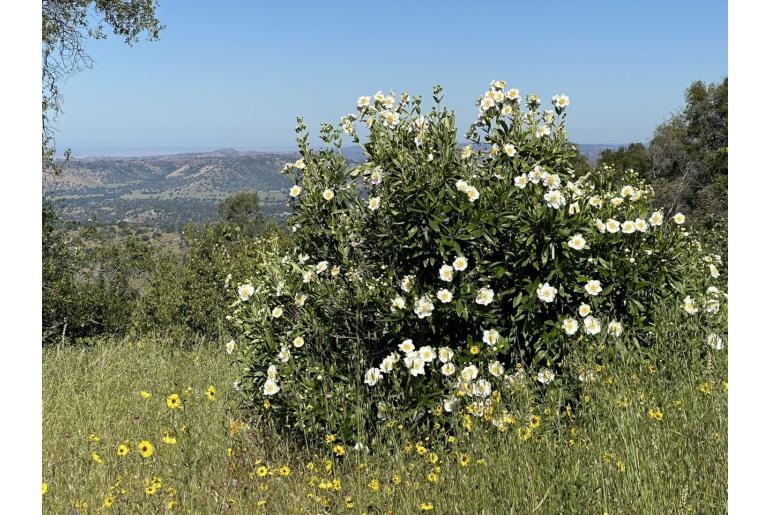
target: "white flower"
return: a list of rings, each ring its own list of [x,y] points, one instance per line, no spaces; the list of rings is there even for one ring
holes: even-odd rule
[[[271,313],[274,318],[280,318],[283,314],[283,308],[280,306],[276,306],[272,311]]]
[[[620,229],[620,222],[616,220],[612,219],[608,219],[606,222],[606,228],[607,232],[612,233],[617,233]]]
[[[335,277],[339,275],[341,270],[339,266],[335,266],[331,269],[331,273],[330,271],[332,277]]]
[[[614,320],[609,323],[608,328],[609,334],[612,336],[618,337],[622,334],[623,330],[623,326],[621,322]]]
[[[475,187],[471,186],[468,186],[466,193],[467,197],[470,202],[475,202],[479,197],[480,196],[478,191]]]
[[[593,335],[598,334],[601,330],[601,324],[594,316],[589,316],[584,319],[584,329],[587,334]]]
[[[381,113],[383,120],[384,125],[388,127],[395,127],[399,124],[400,114],[396,112],[390,111],[388,110]]]
[[[486,111],[487,110],[495,105],[494,99],[490,96],[490,97],[485,96],[481,101],[480,103],[480,107],[482,111]]]
[[[300,307],[304,306],[305,303],[307,299],[307,295],[305,294],[301,294],[301,293],[295,295],[294,300],[296,306]]]
[[[418,354],[420,358],[423,362],[428,363],[432,362],[437,356],[435,350],[430,346],[423,346],[418,350]]]
[[[548,206],[555,209],[558,209],[562,207],[566,204],[566,200],[562,193],[558,190],[552,190],[544,194],[544,198]]]
[[[395,364],[399,358],[398,354],[394,353],[391,353],[383,359],[379,367],[383,373],[387,373],[391,372]]]
[[[301,194],[302,189],[299,185],[295,185],[291,187],[290,192],[290,196],[295,198]]]
[[[719,301],[715,299],[712,298],[707,300],[704,308],[706,312],[711,314],[715,314],[719,311],[720,305]]]
[[[488,330],[483,330],[483,342],[489,345],[495,345],[499,339],[500,335],[498,331],[494,329]]]
[[[400,285],[402,290],[407,293],[411,291],[414,285],[414,276],[410,275],[408,275],[403,278]]]
[[[294,347],[296,348],[300,348],[304,346],[305,342],[304,338],[301,336],[297,336],[292,342]]]
[[[438,354],[439,360],[443,363],[447,363],[451,360],[454,355],[454,353],[451,348],[447,347],[440,347]]]
[[[526,174],[522,174],[520,175],[515,177],[514,180],[514,184],[517,188],[521,189],[525,188],[528,182],[527,176]]]
[[[293,166],[296,168],[301,170],[306,168],[306,163],[305,165],[304,159],[301,158],[294,162]]]
[[[637,218],[634,222],[635,227],[637,231],[642,232],[646,232],[648,229],[648,222],[641,218]]]
[[[477,295],[475,301],[477,304],[484,305],[488,305],[493,301],[494,295],[494,290],[485,287],[478,290]]]
[[[412,340],[410,339],[406,339],[408,340],[404,340],[400,345],[399,343],[399,348],[402,352],[407,353],[415,351],[415,347]]]
[[[328,261],[323,260],[316,264],[315,268],[315,272],[319,274],[320,274],[327,270],[328,268]]]
[[[596,228],[600,233],[604,233],[606,231],[606,227],[605,223],[601,220],[600,219],[596,219],[594,223],[594,224]]]
[[[590,306],[582,302],[578,309],[579,314],[581,317],[585,317],[591,313],[591,309]]]
[[[444,364],[441,368],[441,373],[446,376],[451,376],[456,370],[456,368],[454,364],[450,362]]]
[[[478,368],[474,365],[469,365],[462,369],[460,374],[463,381],[467,383],[471,382],[471,381],[476,379],[478,375]]]
[[[278,385],[275,381],[271,379],[267,379],[264,385],[263,392],[264,395],[272,396],[280,391],[280,387]]]
[[[461,158],[463,159],[467,159],[472,156],[473,151],[471,146],[467,144],[463,149],[461,153]]]
[[[503,148],[505,153],[510,157],[512,157],[517,153],[516,149],[514,145],[509,143],[510,144],[505,144]]]
[[[370,97],[368,96],[360,96],[358,99],[357,103],[357,107],[359,108],[368,107],[370,103]]]
[[[573,335],[578,331],[579,325],[577,321],[573,318],[568,318],[563,321],[562,326],[565,333],[569,335]]]
[[[390,110],[393,106],[395,101],[394,97],[393,97],[389,95],[382,102],[386,109]]]
[[[446,282],[451,282],[453,277],[453,267],[444,263],[440,268],[439,275],[440,279]]]
[[[472,395],[476,397],[480,397],[484,398],[489,396],[491,393],[491,384],[485,379],[479,379],[472,387]]]
[[[225,347],[227,354],[232,354],[233,350],[234,352],[235,346],[236,344],[234,339],[231,339],[225,346]]]
[[[569,215],[572,215],[580,213],[580,206],[579,202],[574,202],[569,205],[568,212]]]
[[[519,89],[511,88],[513,89],[509,89],[506,93],[506,97],[510,100],[516,100],[520,99]]]
[[[609,200],[613,207],[617,207],[623,203],[623,198],[621,197],[613,197],[613,198]]]
[[[455,184],[456,190],[463,193],[467,193],[468,187],[469,189],[469,185],[466,181],[462,180],[457,180]]]
[[[698,310],[698,309],[695,305],[694,300],[688,295],[684,300],[684,308],[687,313],[691,315],[694,315]]]
[[[622,228],[622,232],[626,234],[631,234],[635,232],[636,228],[636,227],[633,221],[627,220],[628,221],[624,221],[621,227]]]
[[[498,361],[494,361],[488,365],[488,369],[490,373],[495,377],[501,377],[504,373],[504,366]]]
[[[586,247],[586,241],[581,234],[574,234],[568,242],[568,246],[571,248],[579,251]]]
[[[509,116],[513,113],[513,109],[511,105],[507,104],[503,106],[501,110],[501,114],[504,116]]]
[[[598,196],[593,196],[589,198],[589,205],[596,208],[600,208],[603,204],[603,203],[602,199]]]
[[[626,185],[621,188],[621,196],[624,198],[631,197],[634,195],[634,191],[635,191],[633,187],[629,185]]]
[[[561,94],[560,95],[556,95],[552,97],[552,104],[558,108],[566,108],[570,103],[569,97],[565,95]]]
[[[551,131],[550,127],[549,127],[545,125],[541,125],[537,127],[536,132],[536,137],[539,138],[550,135]]]
[[[418,354],[413,352],[407,355],[404,359],[404,363],[406,367],[409,371],[412,376],[423,375],[425,374],[424,364],[423,360],[420,358]]]
[[[369,368],[365,374],[364,383],[369,386],[373,386],[377,384],[376,383],[380,381],[382,377],[381,371],[377,368]]]
[[[453,298],[453,294],[447,289],[442,289],[438,291],[436,295],[439,301],[443,302],[441,303],[446,303],[450,302]]]
[[[398,296],[391,300],[391,310],[395,311],[397,309],[399,310],[404,308],[406,306],[406,302],[405,298],[401,296]]]
[[[378,197],[374,197],[369,200],[368,204],[368,208],[373,211],[378,209],[380,207],[381,201],[379,195]]]
[[[537,295],[540,300],[545,302],[550,303],[554,301],[557,295],[557,290],[546,282],[547,283],[540,283],[537,289]]]
[[[709,346],[713,349],[719,351],[723,349],[723,341],[721,337],[713,333],[708,336],[706,341]]]
[[[540,165],[536,165],[533,170],[529,172],[528,177],[529,181],[535,184],[539,183],[543,176],[543,170]]]
[[[282,362],[288,362],[291,356],[291,354],[288,347],[282,345],[281,349],[278,354],[278,359]]]
[[[586,283],[584,287],[586,291],[589,295],[595,296],[603,291],[600,281],[596,280],[591,280]]]
[[[457,256],[454,260],[452,264],[452,267],[457,271],[464,271],[467,267],[468,263],[466,258],[463,256]]]
[[[253,296],[255,290],[254,286],[250,283],[246,283],[238,287],[238,295],[241,301],[246,301]]]
[[[712,264],[707,265],[709,266],[710,274],[712,278],[718,278],[720,275],[720,273],[716,266]]]
[[[561,180],[558,174],[543,173],[542,184],[550,189],[554,189],[558,188],[561,184]]]
[[[551,370],[547,368],[542,368],[538,373],[536,377],[537,381],[543,384],[548,384],[552,382],[555,378],[555,373]]]
[[[426,317],[431,316],[434,306],[429,297],[425,295],[423,295],[416,304],[414,309],[414,313],[421,319]]]
[[[661,211],[656,211],[651,214],[649,221],[650,225],[654,226],[658,226],[662,225],[664,219],[663,214]]]
[[[327,188],[322,192],[322,196],[326,201],[330,201],[334,198],[335,194],[333,190]]]
[[[278,376],[277,370],[276,366],[271,364],[268,368],[267,371],[267,378],[271,380],[277,380]]]
[[[676,224],[680,225],[684,223],[685,221],[685,215],[680,212],[679,212],[674,215],[673,219]]]
[[[307,270],[309,271],[305,271],[302,273],[303,277],[303,281],[304,283],[308,283],[315,279],[316,273],[312,270]]]
[[[382,179],[382,172],[380,167],[379,166],[372,170],[370,177],[370,180],[372,185],[377,185],[381,183]]]

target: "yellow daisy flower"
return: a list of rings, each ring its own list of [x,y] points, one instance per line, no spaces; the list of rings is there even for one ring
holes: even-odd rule
[[[154,452],[154,447],[151,442],[145,440],[138,443],[137,447],[138,451],[144,458],[148,458],[152,456]]]
[[[168,396],[166,400],[166,404],[168,408],[173,410],[182,407],[182,402],[178,394],[175,393]]]
[[[129,452],[129,447],[126,443],[122,443],[117,446],[116,451],[117,455],[121,457],[122,457],[126,456]]]

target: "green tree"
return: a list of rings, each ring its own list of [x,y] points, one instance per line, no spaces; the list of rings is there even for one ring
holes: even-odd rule
[[[219,215],[223,222],[229,226],[238,228],[244,236],[253,237],[257,235],[265,226],[266,220],[261,208],[258,192],[254,191],[246,191],[236,193],[228,197],[219,205],[218,210]]]
[[[157,0],[42,0],[42,163],[44,171],[58,174],[59,170],[54,164],[55,145],[53,124],[62,107],[60,85],[71,75],[93,65],[93,60],[84,49],[87,38],[106,39],[105,27],[109,27],[115,35],[122,37],[127,45],[131,45],[138,41],[143,34],[150,40],[157,40],[162,27],[156,17]]]
[[[605,165],[613,167],[619,170],[633,169],[641,175],[647,177],[652,167],[652,162],[646,147],[641,143],[632,143],[627,146],[622,146],[615,150],[610,149],[606,149],[601,152],[598,163],[600,166]]]
[[[727,217],[728,135],[728,82],[726,78],[720,83],[707,85],[701,81],[694,82],[685,92],[686,107],[656,129],[649,148],[652,164],[650,179],[662,204],[672,210],[680,210],[691,215],[691,219],[699,225],[714,225]]]

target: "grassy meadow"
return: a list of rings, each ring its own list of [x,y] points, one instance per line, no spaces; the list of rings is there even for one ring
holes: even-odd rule
[[[629,513],[724,513],[727,505],[727,354],[709,349],[703,341],[682,341],[686,337],[671,326],[656,335],[666,355],[623,354],[614,349],[598,349],[617,358],[585,367],[583,389],[574,409],[563,409],[566,390],[550,389],[545,393],[526,387],[517,392],[508,407],[515,415],[500,429],[478,419],[458,416],[454,431],[437,430],[418,441],[401,425],[377,436],[368,448],[359,450],[339,445],[330,434],[326,442],[294,443],[288,434],[242,412],[233,385],[237,375],[221,346],[200,345],[189,350],[160,339],[105,340],[91,347],[48,347],[43,350],[43,505],[45,513],[373,513]]]

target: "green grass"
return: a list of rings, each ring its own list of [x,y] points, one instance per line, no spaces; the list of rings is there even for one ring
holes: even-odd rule
[[[557,388],[543,396],[531,388],[521,388],[505,400],[516,420],[504,433],[476,418],[469,433],[459,417],[453,443],[446,432],[436,431],[424,441],[424,455],[401,427],[385,430],[367,452],[347,448],[343,457],[334,456],[331,444],[320,444],[315,452],[294,444],[287,434],[256,421],[250,428],[239,425],[245,418],[232,385],[237,376],[222,349],[203,346],[184,351],[169,342],[137,339],[130,341],[105,341],[92,348],[56,347],[43,350],[43,477],[49,488],[42,501],[45,513],[100,513],[105,495],[116,498],[111,510],[120,513],[165,513],[171,500],[175,511],[194,513],[418,513],[422,503],[432,503],[434,513],[726,513],[727,500],[727,354],[710,351],[668,354],[665,360],[619,359],[596,371],[596,380],[585,387],[573,416],[558,409],[565,391]],[[156,447],[152,458],[142,458],[135,445],[146,438]],[[528,439],[522,440],[517,429],[529,426],[530,414],[542,418]],[[165,399],[172,392],[182,396],[183,409],[168,410]],[[144,485],[158,475],[163,487],[153,495],[146,495]],[[117,444],[128,440],[132,452],[122,458],[116,455]],[[177,435],[176,445],[164,444],[162,438],[168,430]],[[205,394],[209,384],[217,387],[217,399],[211,402]],[[653,420],[647,411],[659,407],[663,420]],[[289,476],[279,475],[282,465],[290,468]],[[153,393],[150,399],[140,397],[141,389]],[[91,452],[99,453],[102,463],[92,461]],[[266,466],[269,475],[260,478],[260,466]],[[378,491],[371,488],[373,479],[380,482]],[[91,434],[99,436],[99,443],[88,440]]]

